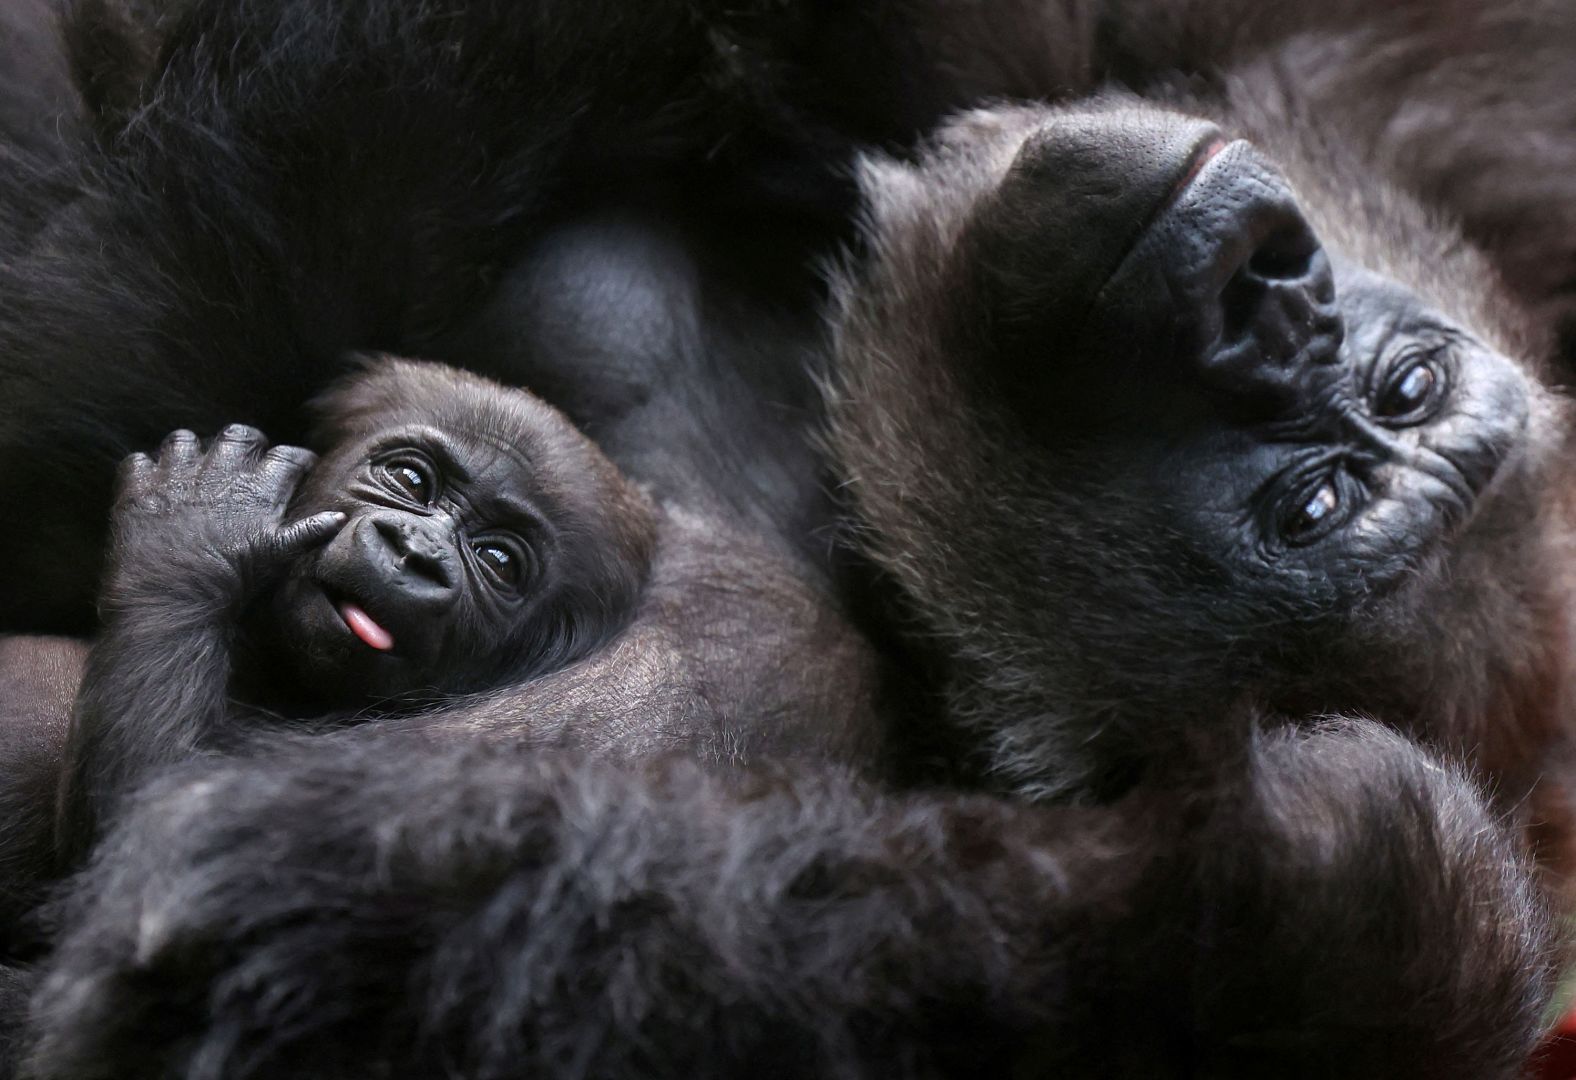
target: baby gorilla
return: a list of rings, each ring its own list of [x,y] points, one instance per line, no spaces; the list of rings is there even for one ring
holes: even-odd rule
[[[633,611],[653,549],[654,509],[608,460],[558,412],[527,393],[434,364],[386,360],[343,382],[322,399],[324,455],[267,443],[256,429],[231,425],[206,447],[188,430],[170,434],[154,457],[136,453],[123,463],[101,610],[105,626],[89,655],[68,740],[56,840],[59,855],[70,864],[83,854],[116,801],[154,768],[244,734],[265,717],[331,720],[429,705],[435,698],[523,681],[574,662],[608,639]]]

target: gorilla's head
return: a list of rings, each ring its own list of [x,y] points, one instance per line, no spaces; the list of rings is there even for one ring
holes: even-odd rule
[[[968,114],[943,133],[918,165],[867,162],[869,263],[839,280],[838,364],[832,439],[877,558],[898,578],[925,621],[954,642],[961,704],[997,728],[1001,760],[1020,766],[1025,786],[1053,792],[1129,768],[1128,748],[1166,746],[1156,727],[1197,728],[1233,697],[1247,695],[1300,711],[1354,706],[1437,727],[1495,692],[1492,666],[1518,663],[1515,641],[1537,641],[1551,530],[1544,528],[1548,466],[1562,429],[1553,402],[1485,313],[1493,282],[1471,255],[1441,240],[1439,262],[1418,272],[1373,255],[1383,230],[1430,228],[1399,195],[1327,200],[1317,212],[1262,151],[1211,122],[1116,100],[1074,110],[1002,109]],[[1336,219],[1332,234],[1363,238],[1346,249],[1322,242],[1313,215]],[[909,542],[923,531],[948,543]]]
[[[583,655],[631,615],[650,560],[654,508],[561,414],[530,394],[440,365],[387,359],[371,364],[321,398],[320,459],[294,499],[292,515],[341,510],[348,520],[331,541],[300,560],[271,603],[272,640],[317,699],[343,705],[417,692],[479,689],[501,680],[522,680]]]

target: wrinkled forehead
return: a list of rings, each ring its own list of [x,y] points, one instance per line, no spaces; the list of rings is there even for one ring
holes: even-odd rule
[[[484,487],[497,495],[515,495],[527,501],[539,488],[538,476],[543,470],[543,450],[534,432],[524,429],[511,432],[497,429],[456,428],[451,426],[442,430],[449,452],[453,455],[456,479],[475,487]]]
[[[484,391],[468,386],[456,386],[448,393],[422,403],[407,413],[408,420],[427,423],[446,432],[479,454],[516,452],[523,455],[525,461],[540,458],[565,438],[566,421],[550,407],[527,391],[512,388],[490,387]]]

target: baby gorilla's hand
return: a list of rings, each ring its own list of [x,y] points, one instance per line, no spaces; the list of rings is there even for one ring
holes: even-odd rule
[[[137,452],[123,462],[119,473],[106,603],[146,602],[155,590],[167,601],[192,592],[202,602],[223,606],[245,603],[283,571],[292,559],[333,535],[344,522],[344,514],[326,511],[286,525],[284,517],[289,500],[317,457],[305,449],[283,445],[270,448],[261,432],[243,425],[230,425],[204,449],[194,433],[182,429],[167,436],[154,457]]]

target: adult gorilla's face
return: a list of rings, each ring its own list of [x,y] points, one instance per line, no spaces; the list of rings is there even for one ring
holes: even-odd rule
[[[1516,616],[1516,576],[1535,575],[1550,464],[1561,438],[1552,399],[1530,375],[1430,295],[1455,305],[1484,279],[1442,267],[1435,281],[1400,282],[1320,244],[1287,180],[1258,149],[1201,120],[1123,102],[1075,110],[1007,109],[965,115],[917,166],[878,160],[867,164],[872,262],[840,284],[838,393],[832,438],[875,547],[919,519],[950,538],[925,559],[886,562],[933,623],[990,643],[977,651],[1021,673],[998,679],[1025,712],[1099,711],[1104,727],[1211,706],[1211,694],[1248,690],[1301,707],[1382,706],[1398,660],[1466,649],[1488,664],[1482,629]],[[900,443],[920,439],[946,449],[949,484],[926,479],[942,465],[914,458]],[[1416,687],[1395,692],[1411,708]]]
[[[1515,365],[1401,284],[1326,254],[1303,219],[1284,181],[1249,144],[1214,139],[1184,168],[1195,174],[1161,208],[1137,245],[1098,292],[1079,343],[1080,362],[1110,367],[1118,392],[1147,406],[1153,426],[1123,425],[1122,457],[1153,470],[1153,498],[1208,559],[1295,611],[1318,614],[1388,588],[1473,516],[1484,494],[1528,432],[1531,384]]]
[[[1210,557],[1293,609],[1315,614],[1382,594],[1473,521],[1528,439],[1533,385],[1515,365],[1405,287],[1337,259],[1333,276],[1321,267],[1316,283],[1259,279],[1245,266],[1232,284],[1275,303],[1277,294],[1321,287],[1333,294],[1334,335],[1279,359],[1273,351],[1280,342],[1306,340],[1291,301],[1278,313],[1287,332],[1259,334],[1260,344],[1221,345],[1218,338],[1201,355],[1202,390],[1234,423],[1182,425],[1155,460],[1156,499]],[[1249,300],[1225,319],[1251,321],[1260,315]],[[1218,367],[1214,362],[1230,349],[1239,354]]]
[[[1324,250],[1283,177],[1253,146],[1199,121],[1147,110],[1052,123],[1027,138],[994,198],[983,205],[960,249],[979,258],[980,284],[994,330],[990,370],[1028,432],[1072,474],[1093,467],[1133,505],[1151,507],[1150,524],[1163,565],[1189,565],[1279,616],[1318,618],[1383,595],[1471,520],[1528,439],[1535,384],[1513,363],[1407,287]]]

